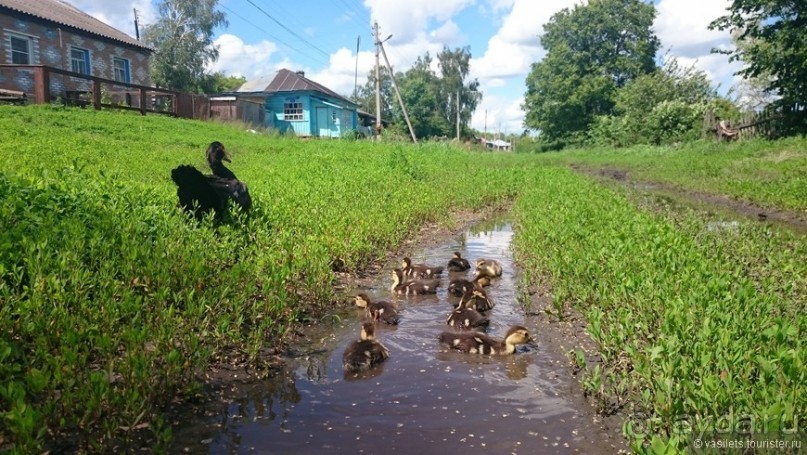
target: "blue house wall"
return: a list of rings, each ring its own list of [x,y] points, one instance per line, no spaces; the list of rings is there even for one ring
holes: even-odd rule
[[[265,104],[267,126],[275,128],[284,133],[292,133],[298,136],[305,137],[313,136],[318,137],[341,137],[351,130],[356,130],[358,123],[358,119],[355,105],[319,92],[305,91],[298,92],[280,92],[267,96]],[[286,119],[284,106],[289,103],[300,103],[302,107],[302,119]]]

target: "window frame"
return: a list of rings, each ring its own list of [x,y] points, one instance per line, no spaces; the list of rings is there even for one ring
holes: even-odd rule
[[[130,61],[129,59],[121,57],[113,56],[113,79],[118,82],[126,83],[131,84],[132,82],[131,78]],[[124,79],[122,80],[118,78],[119,69],[116,65],[117,62],[124,62],[124,67],[119,71],[122,71]]]
[[[283,105],[284,121],[305,121],[304,114],[303,103],[298,101],[292,102],[284,102]]]
[[[18,64],[27,65],[33,63],[33,50],[34,44],[33,39],[29,36],[22,34],[11,32],[7,32],[9,49],[10,49],[10,60],[11,64]],[[14,49],[14,45],[13,40],[25,41],[27,48],[25,54],[27,61],[23,63],[14,61],[15,54],[21,54],[22,52]]]
[[[77,73],[87,75],[91,75],[90,54],[89,50],[75,46],[70,46],[70,65],[71,71]],[[86,71],[76,71],[76,64],[77,62],[86,67]],[[81,52],[83,58],[79,61],[73,54],[74,50],[75,51]]]

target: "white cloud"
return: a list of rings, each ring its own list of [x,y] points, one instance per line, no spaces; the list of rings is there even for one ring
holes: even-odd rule
[[[429,32],[430,39],[437,42],[445,43],[465,41],[462,33],[456,23],[450,20],[449,20],[440,27]]]
[[[670,48],[673,54],[689,57],[696,57],[708,54],[711,48],[723,43],[730,41],[729,31],[708,30],[708,25],[714,20],[727,13],[726,9],[730,4],[730,0],[661,0],[657,6],[658,14],[654,24],[654,30],[661,41],[662,49]]]
[[[487,48],[482,56],[471,61],[473,77],[478,77],[483,84],[490,78],[513,77],[518,77],[524,80],[529,71],[531,63],[538,61],[543,58],[544,52],[540,45],[540,36],[543,32],[543,26],[555,13],[564,8],[574,6],[576,0],[553,0],[538,2],[531,0],[494,1],[493,6],[499,8],[509,3],[512,7],[503,19],[501,27],[494,36],[489,39]]]
[[[523,123],[524,114],[521,108],[523,101],[523,97],[518,97],[516,100],[495,96],[485,96],[471,119],[471,127],[481,132],[487,131],[488,135],[500,133],[505,134],[519,134],[524,130]]]
[[[384,28],[379,31],[382,39],[391,33],[395,36],[396,41],[402,45],[406,45],[415,42],[428,29],[430,20],[442,22],[449,20],[466,7],[474,3],[474,0],[419,0],[399,1],[377,0],[364,0],[364,5],[371,10],[371,19],[382,24]]]
[[[214,72],[221,71],[228,75],[244,75],[248,80],[278,70],[278,62],[270,62],[271,57],[278,51],[277,44],[264,40],[254,44],[246,44],[240,37],[230,34],[222,34],[213,42],[219,49],[219,59],[210,65],[208,69]]]
[[[157,12],[150,0],[133,0],[124,2],[104,0],[67,0],[75,7],[117,29],[134,37],[136,35],[134,25],[134,15],[133,8],[137,8],[140,19],[139,22],[141,33],[145,24],[150,24],[156,22]]]

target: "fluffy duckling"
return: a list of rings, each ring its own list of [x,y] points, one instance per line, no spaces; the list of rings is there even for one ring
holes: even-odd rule
[[[523,326],[515,325],[510,328],[506,334],[504,340],[498,340],[485,334],[476,332],[444,332],[439,335],[439,341],[443,344],[453,349],[464,352],[485,355],[509,355],[515,353],[517,345],[530,342],[532,339],[527,329]]]
[[[459,308],[450,313],[446,321],[447,325],[457,329],[471,329],[484,328],[488,326],[490,322],[489,319],[474,309],[470,308]]]
[[[470,265],[467,259],[461,257],[461,252],[454,252],[452,257],[449,261],[447,267],[449,271],[454,272],[461,272],[466,271],[470,269]]]
[[[374,322],[365,322],[362,324],[361,339],[354,341],[348,345],[343,355],[343,367],[346,372],[358,372],[368,370],[373,366],[381,363],[389,357],[389,351],[385,346],[375,339],[375,327]]]
[[[476,288],[480,289],[484,287],[490,286],[491,282],[490,278],[486,275],[476,275],[473,280],[459,279],[453,280],[449,283],[448,290],[449,294],[459,297],[463,296],[467,290]]]
[[[476,271],[475,275],[486,275],[490,277],[498,277],[502,275],[502,267],[497,261],[493,260],[488,260],[480,258],[476,262]]]
[[[424,280],[420,279],[407,281],[404,281],[404,275],[402,269],[397,268],[392,271],[393,284],[391,290],[394,294],[405,295],[434,294],[436,291],[439,284],[439,280]]]
[[[443,266],[430,266],[422,264],[412,264],[411,258],[405,257],[402,260],[402,264],[401,269],[404,276],[415,279],[418,278],[433,278],[442,274],[443,270]]]
[[[374,320],[380,320],[391,325],[397,325],[399,322],[399,315],[395,305],[386,301],[371,302],[369,297],[365,293],[361,293],[355,296],[355,304],[360,308],[365,308],[368,317]]]
[[[480,288],[474,288],[465,292],[457,306],[457,308],[465,308],[474,309],[479,312],[485,312],[491,310],[495,305],[493,301],[488,297],[485,291]]]

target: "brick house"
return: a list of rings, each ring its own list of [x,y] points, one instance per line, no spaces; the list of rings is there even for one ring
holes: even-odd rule
[[[151,86],[150,57],[153,50],[134,38],[98,20],[62,0],[0,0],[0,64],[13,65],[44,65],[87,75],[123,82],[147,86]],[[31,93],[34,87],[33,70],[6,67],[0,73],[0,88]],[[90,80],[65,76],[50,77],[49,86],[52,96],[64,96],[72,91],[90,91]]]

